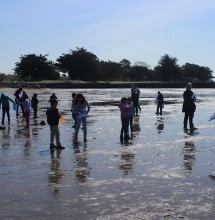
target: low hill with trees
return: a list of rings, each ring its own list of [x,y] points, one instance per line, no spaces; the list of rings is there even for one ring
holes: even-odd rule
[[[97,56],[91,52],[88,51],[84,48],[77,48],[74,50],[70,50],[69,53],[63,53],[55,62],[48,60],[47,55],[41,55],[32,54],[22,55],[19,61],[15,63],[14,76],[16,79],[28,81],[55,80],[61,79],[63,75],[63,79],[90,81],[158,81],[168,82],[177,81],[192,81],[193,79],[201,81],[208,81],[214,78],[212,74],[212,70],[208,67],[205,67],[194,64],[186,63],[182,66],[177,65],[178,59],[167,54],[163,55],[158,62],[158,64],[152,70],[149,65],[143,61],[135,62],[132,66],[130,61],[124,58],[119,62],[99,60]],[[2,73],[0,75],[1,81],[13,79],[12,77]]]

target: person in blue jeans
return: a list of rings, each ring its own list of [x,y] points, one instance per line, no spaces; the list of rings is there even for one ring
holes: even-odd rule
[[[90,110],[90,107],[88,103],[83,95],[84,94],[77,94],[73,107],[73,111],[76,115],[76,120],[77,124],[76,125],[75,132],[74,141],[77,141],[78,137],[78,135],[81,123],[82,123],[83,127],[84,137],[84,142],[88,141],[87,140],[87,134],[86,119]]]

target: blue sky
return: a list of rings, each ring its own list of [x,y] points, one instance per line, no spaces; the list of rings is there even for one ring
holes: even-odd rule
[[[109,60],[118,62],[125,58],[129,60],[132,64],[137,61],[144,61],[154,68],[163,55],[167,54],[178,59],[178,64],[183,66],[186,62],[209,67],[215,77],[215,63],[214,59],[215,47],[215,0],[77,0],[0,0],[0,73],[13,74],[13,69],[20,56],[32,53],[45,55],[49,54],[48,59],[54,61],[63,53],[68,53],[70,49],[74,50],[77,47],[83,47],[94,54],[101,60]]]

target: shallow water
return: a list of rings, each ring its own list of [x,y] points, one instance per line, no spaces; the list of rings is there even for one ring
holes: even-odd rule
[[[215,184],[213,176],[215,172],[214,164],[215,154],[214,133],[215,121],[208,122],[208,117],[215,112],[215,94],[213,89],[193,89],[197,97],[197,109],[194,119],[194,123],[198,130],[190,134],[183,133],[183,115],[181,111],[183,89],[160,89],[165,98],[163,116],[154,115],[156,106],[155,100],[157,89],[141,89],[141,96],[140,101],[142,110],[139,116],[134,119],[134,134],[132,139],[125,143],[120,143],[119,134],[121,125],[119,109],[117,105],[122,96],[130,96],[130,89],[58,89],[54,90],[44,89],[37,90],[39,102],[39,119],[31,119],[31,126],[30,131],[22,131],[26,121],[21,117],[15,118],[15,112],[11,109],[11,123],[8,127],[6,119],[6,130],[0,130],[0,219],[174,219],[178,218],[187,219],[214,219],[214,202]],[[67,148],[60,152],[49,153],[49,125],[41,126],[39,122],[46,119],[45,114],[46,109],[49,105],[48,100],[52,92],[55,92],[59,100],[58,110],[62,111],[66,121],[59,126],[62,145]],[[71,106],[71,92],[82,92],[92,107],[88,119],[88,142],[84,145],[82,129],[79,133],[79,144],[73,143],[73,123],[70,110]],[[13,89],[4,90],[0,90],[13,98]],[[31,98],[35,90],[27,90]]]

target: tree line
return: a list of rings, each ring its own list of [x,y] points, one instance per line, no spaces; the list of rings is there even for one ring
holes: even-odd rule
[[[102,61],[94,54],[82,47],[74,50],[70,50],[69,53],[63,54],[57,58],[56,62],[48,60],[47,55],[43,55],[29,54],[21,56],[19,62],[15,63],[14,73],[19,79],[29,81],[52,80],[60,79],[60,72],[66,79],[66,77],[72,80],[95,81],[114,81],[118,80],[127,81],[153,81],[157,80],[162,81],[175,81],[191,79],[196,79],[202,81],[206,81],[214,78],[212,72],[211,68],[200,66],[196,64],[185,63],[182,67],[177,64],[178,60],[176,57],[172,57],[167,54],[163,55],[158,62],[158,64],[152,70],[146,62],[136,62],[133,66],[128,59],[123,59],[119,62],[109,61]],[[3,80],[7,76],[4,74],[0,74],[0,79]]]

